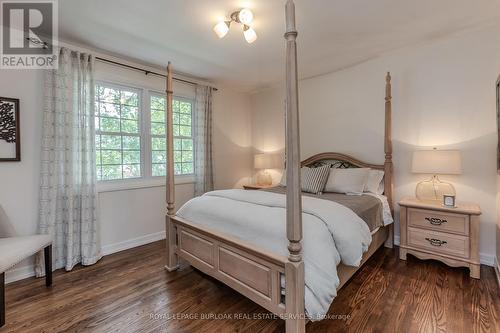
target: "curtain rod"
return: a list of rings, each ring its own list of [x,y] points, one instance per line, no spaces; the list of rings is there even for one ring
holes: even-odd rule
[[[166,78],[168,76],[164,74],[163,74],[137,67],[126,64],[111,60],[99,57],[94,58],[100,61],[127,68],[143,72],[147,75],[150,74]],[[197,85],[198,83],[191,81],[183,79],[173,77],[173,80],[193,85]],[[214,87],[211,88],[215,91],[218,91],[218,89]]]

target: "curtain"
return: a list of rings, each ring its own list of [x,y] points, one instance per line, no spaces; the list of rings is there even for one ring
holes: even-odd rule
[[[212,125],[212,116],[213,112],[212,101],[213,88],[206,86],[196,85],[195,117],[195,195],[198,196],[214,189],[212,138],[212,134],[213,130]]]
[[[58,69],[47,71],[45,83],[45,105],[43,118],[39,215],[39,231],[43,234],[51,234],[53,238],[53,269],[65,268],[68,272],[78,263],[85,265],[92,265],[102,257],[101,252],[99,228],[97,218],[97,204],[95,158],[95,143],[94,136],[95,128],[94,101],[95,97],[94,76],[94,56],[61,48],[59,54]],[[37,260],[36,271],[38,277],[44,275],[43,265]]]

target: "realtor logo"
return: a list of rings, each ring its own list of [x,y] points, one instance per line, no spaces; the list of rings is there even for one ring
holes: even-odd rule
[[[0,68],[23,69],[52,69],[57,67],[57,57],[55,44],[57,40],[57,34],[58,30],[57,21],[57,4],[55,0],[50,1],[1,1],[1,37]]]

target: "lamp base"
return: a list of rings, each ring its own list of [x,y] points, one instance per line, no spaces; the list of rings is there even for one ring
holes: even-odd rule
[[[452,184],[446,182],[442,182],[435,174],[430,180],[423,181],[418,183],[416,187],[416,196],[419,200],[424,201],[436,201],[443,202],[443,196],[445,195],[456,196],[456,191]]]
[[[264,186],[271,186],[272,184],[272,177],[270,173],[266,171],[263,171],[257,175],[257,185]]]

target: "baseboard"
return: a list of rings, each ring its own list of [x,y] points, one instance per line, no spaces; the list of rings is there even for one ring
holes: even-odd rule
[[[500,259],[497,256],[495,259],[495,269],[497,280],[499,286],[500,288],[500,264],[498,260]]]
[[[165,231],[161,231],[154,233],[150,234],[127,240],[120,242],[103,246],[102,249],[102,255],[108,255],[129,249],[161,240],[166,238]]]
[[[481,264],[493,267],[495,267],[495,256],[493,255],[482,253],[480,253],[480,262]],[[400,245],[400,237],[399,235],[395,235],[394,238],[394,244],[398,246]],[[498,267],[498,262],[496,266]]]
[[[150,234],[127,240],[120,242],[103,246],[101,250],[104,256],[108,255],[129,249],[161,240],[166,238],[165,231],[162,231]],[[7,271],[5,276],[6,284],[35,276],[34,265],[28,265]]]
[[[480,254],[480,262],[481,264],[493,267],[495,267],[495,256],[489,254],[481,253]]]
[[[5,282],[6,284],[20,280],[21,280],[35,276],[35,269],[34,265],[27,265],[29,266],[24,266],[7,271],[5,275]]]

